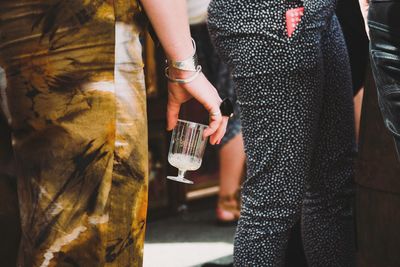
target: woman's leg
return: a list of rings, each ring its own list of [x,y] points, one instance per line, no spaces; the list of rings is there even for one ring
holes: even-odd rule
[[[221,196],[234,195],[237,191],[239,187],[243,172],[245,159],[244,148],[242,134],[238,134],[227,142],[220,150],[220,190],[219,195]]]
[[[354,114],[355,128],[355,132],[356,144],[358,144],[359,143],[361,120],[362,105],[364,94],[364,87],[361,87],[353,98],[354,108]]]
[[[264,76],[238,81],[238,85],[244,90],[250,90],[257,87],[267,93],[266,97],[269,101],[269,105],[261,105],[241,106],[243,131],[248,165],[247,179],[244,183],[242,191],[242,208],[235,239],[234,261],[236,266],[282,266],[284,259],[284,255],[290,230],[299,218],[300,214],[304,191],[304,183],[308,179],[313,147],[314,132],[318,121],[318,97],[309,86],[314,82],[300,81],[293,83],[282,77],[270,79]],[[273,84],[275,80],[279,84]]]
[[[353,160],[355,153],[354,122],[353,112],[351,74],[344,40],[337,20],[334,15],[331,23],[323,33],[322,38],[322,47],[325,69],[325,81],[323,89],[323,102],[319,129],[317,135],[317,144],[314,152],[310,179],[306,186],[306,191],[303,208],[303,215],[302,219],[304,246],[309,266],[355,266],[354,239],[354,228],[352,202],[353,194]]]
[[[309,176],[309,172],[321,105],[323,68],[318,36],[305,39],[294,39],[293,42],[282,43],[282,49],[289,52],[278,58],[274,67],[265,74],[252,77],[235,78],[241,111],[241,116],[248,167],[247,178],[243,186],[242,198],[243,204],[235,241],[234,261],[237,266],[282,266],[284,259],[284,255],[290,230],[295,223],[299,219],[304,192],[304,185]],[[263,44],[264,40],[257,36],[253,40],[249,40],[248,47],[253,47],[249,44]],[[254,53],[266,53],[261,49]],[[281,60],[287,60],[286,64],[281,64]],[[264,46],[269,47],[267,41]]]
[[[242,178],[245,164],[245,157],[242,133],[238,134],[222,146],[219,152],[219,160],[220,164],[219,175],[220,186],[219,193],[219,197],[216,212],[217,220],[221,222],[235,222],[239,218],[240,212],[240,201],[238,195],[237,196],[240,187],[240,183]]]

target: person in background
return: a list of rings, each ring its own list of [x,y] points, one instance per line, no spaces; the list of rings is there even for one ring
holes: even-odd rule
[[[361,110],[364,91],[364,84],[366,76],[366,72],[368,63],[368,53],[369,47],[368,38],[365,32],[364,24],[361,12],[359,7],[358,0],[338,0],[337,4],[336,13],[342,28],[346,43],[349,56],[351,69],[353,89],[355,116],[355,127],[357,144],[359,135],[360,127]]]
[[[365,0],[359,0],[361,9],[364,19],[367,33],[370,39],[370,53],[372,70],[378,92],[378,101],[384,121],[385,125],[392,135],[394,139],[399,159],[400,161],[400,66],[400,21],[399,17],[400,11],[400,0],[375,0],[371,1]]]
[[[185,0],[142,0],[143,7],[136,1],[78,0],[74,1],[56,0],[19,1],[1,0],[0,5],[0,133],[0,186],[8,185],[3,180],[17,181],[17,188],[11,186],[2,188],[2,197],[12,195],[9,199],[2,199],[0,209],[1,216],[8,212],[17,190],[21,227],[21,238],[17,262],[0,266],[142,266],[143,243],[146,225],[148,162],[146,104],[140,36],[146,23],[144,9],[168,57],[168,95],[167,118],[169,131],[176,125],[181,104],[194,97],[206,108],[210,115],[209,127],[205,131],[205,136],[210,136],[211,144],[219,143],[224,134],[228,118],[220,107],[222,101],[216,90],[205,77],[193,59],[195,53],[190,34]],[[2,236],[1,250],[11,243]]]
[[[242,206],[234,246],[234,266],[283,266],[289,233],[294,224],[301,218],[303,241],[307,261],[310,266],[355,266],[354,228],[352,202],[354,194],[353,181],[353,163],[355,155],[355,142],[353,97],[349,62],[344,39],[335,11],[336,1],[305,0],[301,1],[273,0],[212,0],[209,7],[208,24],[212,38],[221,57],[231,69],[240,108],[243,136],[247,159],[247,176],[242,187]]]
[[[231,99],[234,105],[234,115],[229,120],[226,133],[220,144],[219,157],[220,166],[219,171],[219,176],[220,186],[216,214],[217,221],[221,223],[228,223],[235,222],[239,219],[240,210],[239,189],[244,170],[245,160],[244,148],[239,115],[240,113],[239,107],[236,102],[236,97],[233,86],[232,77],[227,67],[221,60],[215,50],[211,42],[206,24],[207,10],[210,0],[187,0],[188,6],[188,11],[192,37],[196,41],[200,66],[202,65],[204,74],[216,88],[219,94],[222,99],[227,98]]]

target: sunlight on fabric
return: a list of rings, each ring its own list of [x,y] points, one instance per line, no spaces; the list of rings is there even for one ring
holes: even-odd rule
[[[220,258],[232,255],[233,251],[233,247],[232,244],[221,242],[210,242],[208,243],[161,243],[145,244],[144,255],[144,267],[189,267],[197,265]]]

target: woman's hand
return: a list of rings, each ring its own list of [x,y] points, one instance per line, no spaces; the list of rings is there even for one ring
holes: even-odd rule
[[[210,120],[209,127],[204,132],[204,137],[210,136],[210,144],[219,144],[225,133],[227,124],[229,118],[221,115],[219,107],[222,101],[216,90],[212,85],[201,72],[198,77],[192,82],[183,84],[173,83],[169,82],[168,88],[169,92],[168,95],[167,118],[167,129],[172,130],[175,126],[177,122],[180,108],[181,105],[193,97],[203,105],[210,115]],[[181,78],[186,78],[181,74]],[[174,74],[175,78],[176,74]]]

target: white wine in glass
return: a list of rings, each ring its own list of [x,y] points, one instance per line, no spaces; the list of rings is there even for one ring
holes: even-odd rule
[[[203,156],[208,139],[209,138],[203,138],[203,132],[209,126],[193,122],[183,120],[179,120],[173,131],[168,156],[168,162],[174,167],[178,168],[178,176],[167,176],[167,178],[176,181],[189,184],[193,184],[193,182],[185,178],[184,178],[186,171],[191,171],[199,169],[201,165]]]

